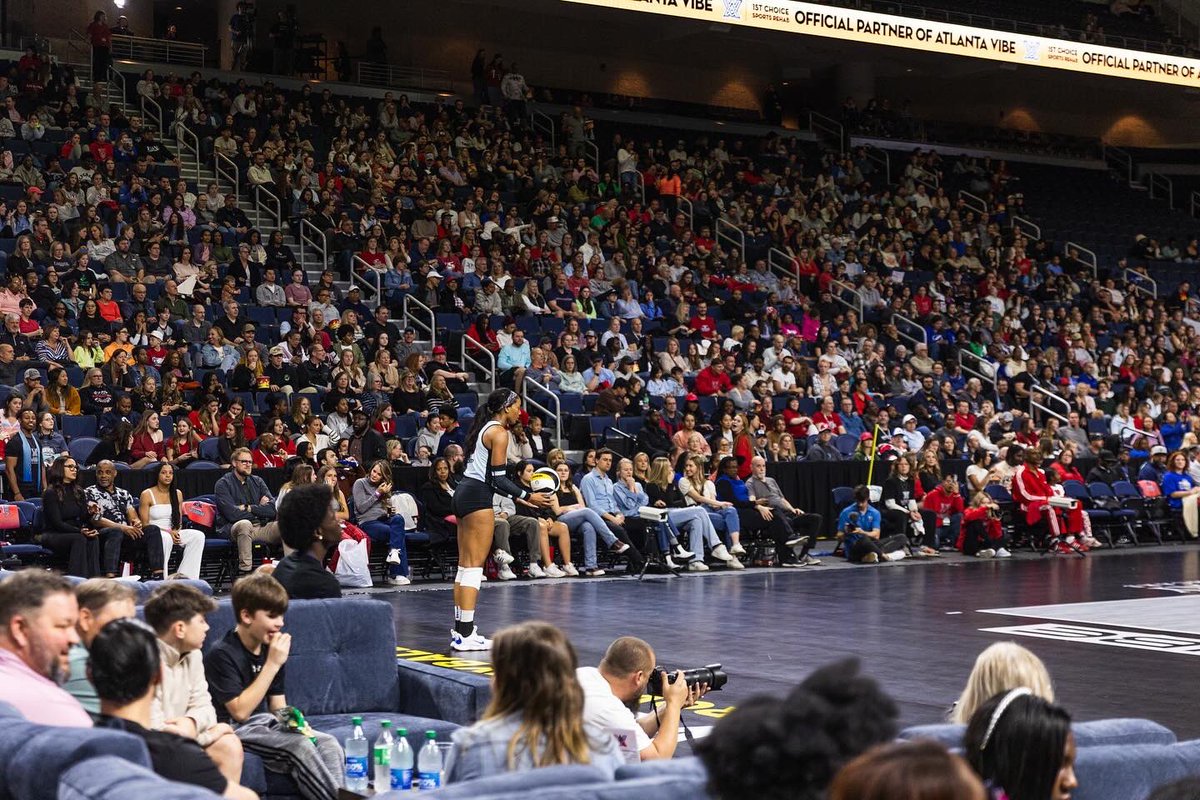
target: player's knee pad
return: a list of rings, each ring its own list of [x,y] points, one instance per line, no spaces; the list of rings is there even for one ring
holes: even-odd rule
[[[479,590],[483,581],[484,572],[482,567],[472,567],[470,568],[460,568],[460,578],[459,583],[462,587]]]

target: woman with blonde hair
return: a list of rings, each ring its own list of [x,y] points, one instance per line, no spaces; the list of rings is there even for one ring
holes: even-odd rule
[[[966,724],[978,708],[997,695],[1019,687],[1026,687],[1048,702],[1054,702],[1054,693],[1050,677],[1044,663],[1033,653],[1015,642],[998,642],[991,645],[979,654],[962,693],[950,712],[949,722]]]
[[[493,666],[492,699],[479,722],[453,733],[453,746],[444,768],[448,784],[509,772],[522,772],[553,765],[588,764],[611,774],[624,763],[612,734],[583,720],[584,692],[575,674],[579,663],[574,648],[562,632],[546,622],[530,621],[501,630],[494,638],[491,649]]]

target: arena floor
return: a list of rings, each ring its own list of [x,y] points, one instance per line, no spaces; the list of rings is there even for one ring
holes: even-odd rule
[[[979,561],[958,556],[856,567],[828,557],[824,566],[794,570],[717,571],[676,577],[539,580],[484,584],[479,616],[485,634],[516,621],[534,618],[550,621],[568,632],[584,664],[596,664],[608,643],[623,633],[644,637],[656,648],[659,664],[670,668],[722,663],[730,676],[729,685],[684,716],[699,736],[729,708],[756,693],[782,694],[821,663],[855,655],[900,703],[903,725],[939,722],[960,690],[977,653],[992,641],[1011,639],[1030,647],[1046,661],[1061,703],[1078,719],[1131,716],[1150,718],[1172,728],[1180,738],[1200,738],[1200,682],[1194,680],[1200,654],[1200,547],[1191,544],[1094,553],[1085,558],[1023,555],[1008,561]],[[486,670],[486,653],[452,658],[448,647],[451,592],[441,585],[372,593],[395,604],[400,657],[417,657],[457,669]]]

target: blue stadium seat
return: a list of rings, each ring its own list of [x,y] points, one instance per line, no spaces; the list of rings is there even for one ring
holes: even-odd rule
[[[73,416],[65,415],[61,417],[61,432],[68,442],[80,437],[96,437],[98,421],[94,415]]]
[[[82,436],[71,440],[68,444],[68,452],[77,462],[86,463],[88,458],[99,443],[98,438]]]

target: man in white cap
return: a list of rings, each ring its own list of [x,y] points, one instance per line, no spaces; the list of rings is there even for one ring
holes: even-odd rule
[[[917,429],[917,420],[915,416],[911,414],[906,414],[902,419],[902,428],[896,429],[903,438],[907,446],[907,450],[911,452],[916,452],[921,450],[925,446],[926,438],[922,432]]]
[[[1168,451],[1165,446],[1156,445],[1151,448],[1149,458],[1142,466],[1138,474],[1138,481],[1150,480],[1161,486],[1162,479],[1166,472],[1166,463]]]

